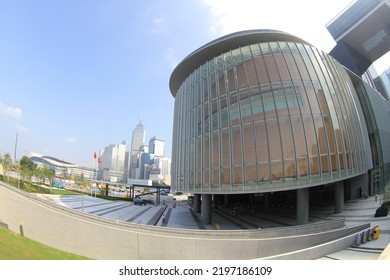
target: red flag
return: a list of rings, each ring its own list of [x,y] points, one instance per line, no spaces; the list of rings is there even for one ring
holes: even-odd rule
[[[94,152],[94,153],[94,157],[96,160],[97,156],[96,152]]]
[[[98,163],[101,164],[102,162],[102,160],[99,156],[98,161]]]

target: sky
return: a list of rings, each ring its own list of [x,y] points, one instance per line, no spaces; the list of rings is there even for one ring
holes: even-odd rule
[[[284,31],[300,37],[323,51],[328,52],[334,47],[335,43],[325,26],[352,1],[350,0],[312,1],[308,0],[275,0],[271,1],[249,0],[232,1],[228,0],[71,0],[64,1],[46,0],[0,0],[0,154],[9,153],[13,158],[17,139],[16,159],[20,159],[29,151],[54,157],[84,166],[92,166],[94,152],[111,144],[118,144],[125,140],[131,141],[132,132],[141,119],[146,131],[146,142],[154,136],[166,142],[165,154],[171,158],[174,99],[169,90],[169,78],[175,67],[189,54],[210,41],[233,32],[250,29],[274,29]],[[390,66],[390,58],[388,54],[374,64],[379,74]]]

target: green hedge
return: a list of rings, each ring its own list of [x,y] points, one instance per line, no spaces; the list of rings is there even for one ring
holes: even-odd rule
[[[389,211],[389,210],[388,206],[382,206],[378,208],[377,209],[375,215],[375,217],[386,217],[388,215]]]

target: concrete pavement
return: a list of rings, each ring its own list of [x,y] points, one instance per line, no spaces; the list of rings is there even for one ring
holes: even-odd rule
[[[289,216],[284,213],[258,211],[254,213],[245,210],[239,215],[232,215],[231,209],[213,209],[213,225],[204,225],[200,214],[192,211],[185,195],[177,196],[162,196],[162,204],[141,206],[135,205],[131,202],[117,201],[109,201],[85,195],[68,195],[64,196],[48,195],[41,195],[42,197],[60,205],[91,214],[114,220],[165,227],[188,229],[202,229],[213,230],[217,228],[223,230],[251,229],[256,228],[266,228],[295,225],[295,218]],[[389,254],[384,251],[390,243],[390,216],[378,218],[374,217],[375,211],[382,202],[379,197],[376,202],[374,196],[366,199],[360,199],[345,203],[344,212],[339,214],[332,214],[334,207],[314,209],[310,211],[309,223],[319,220],[326,220],[340,218],[345,218],[345,226],[366,223],[370,223],[371,227],[379,226],[380,230],[379,239],[370,241],[320,258],[320,260],[374,260]]]

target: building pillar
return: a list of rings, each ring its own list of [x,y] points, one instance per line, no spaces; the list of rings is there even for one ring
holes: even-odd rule
[[[297,209],[296,208],[297,220],[297,225],[302,225],[308,223],[309,209],[309,190],[308,188],[304,188],[302,189],[297,189],[297,201],[296,205]]]
[[[194,200],[193,209],[195,213],[200,213],[201,211],[201,195],[199,194],[194,194]]]
[[[211,224],[212,222],[212,195],[208,194],[202,194],[201,213],[203,224]]]
[[[229,196],[230,195],[226,194],[224,196],[224,205],[226,208],[229,207]]]
[[[340,181],[335,183],[334,191],[335,197],[335,212],[336,214],[341,213],[343,212],[344,206],[344,181]]]

